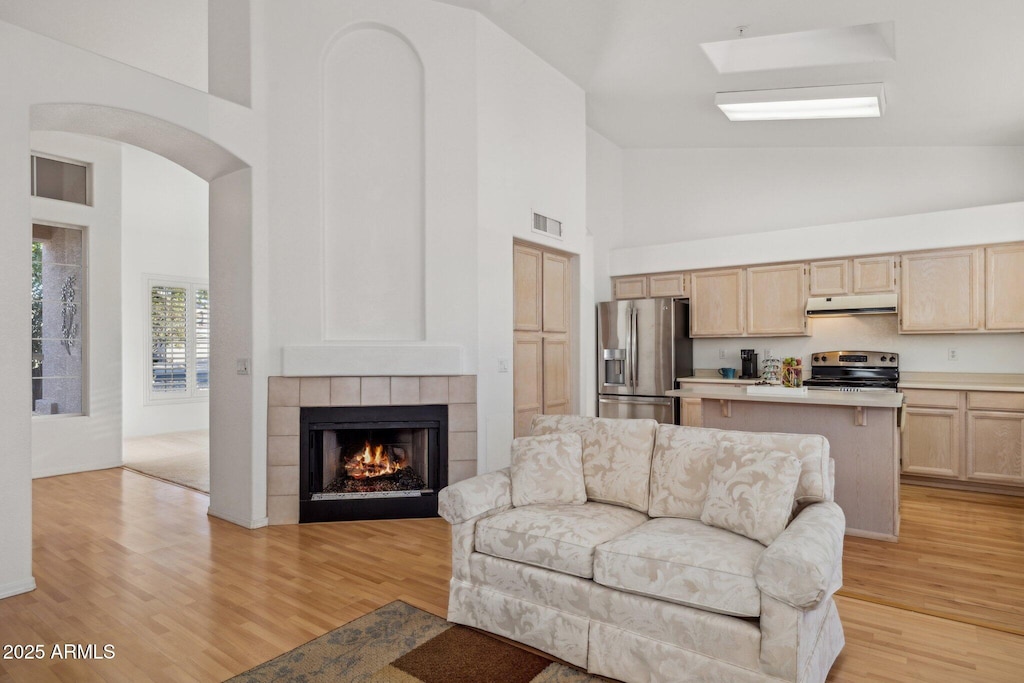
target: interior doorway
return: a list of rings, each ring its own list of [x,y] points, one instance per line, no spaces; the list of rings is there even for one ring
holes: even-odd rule
[[[527,242],[515,241],[513,245],[514,308],[513,395],[515,437],[529,435],[533,416],[537,414],[570,414],[574,411],[575,399],[572,387],[578,384],[574,325],[576,268],[574,255]]]

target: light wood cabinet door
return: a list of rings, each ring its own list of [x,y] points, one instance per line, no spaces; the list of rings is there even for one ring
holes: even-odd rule
[[[787,336],[807,334],[806,305],[807,301],[806,266],[801,263],[748,268],[746,273],[747,299],[747,334],[761,336]]]
[[[907,333],[919,332],[972,331],[980,328],[982,320],[982,295],[981,249],[961,249],[903,255],[901,263],[901,293],[900,332]]]
[[[810,296],[831,296],[848,294],[851,290],[851,263],[849,259],[813,262],[809,266]]]
[[[617,277],[612,279],[613,289],[613,296],[616,300],[629,299],[638,299],[647,297],[647,277],[642,275],[640,276],[633,276]]]
[[[989,330],[1009,331],[1024,330],[1024,243],[986,248],[985,259],[986,263],[985,278],[986,305],[985,310],[985,328]]]
[[[543,291],[542,328],[544,332],[568,333],[570,327],[571,305],[571,286],[570,262],[568,258],[561,255],[545,252],[543,256],[543,278],[542,287]]]
[[[691,274],[690,291],[690,329],[692,337],[714,337],[743,336],[745,328],[745,274],[742,268],[701,272]]]
[[[653,274],[648,276],[648,296],[652,298],[665,297],[680,297],[687,296],[687,278],[685,273],[678,272],[676,273],[669,273]]]
[[[571,401],[570,378],[571,356],[569,343],[567,338],[545,337],[543,341],[543,414],[571,414]]]
[[[853,283],[851,291],[855,294],[888,293],[896,292],[896,256],[878,256],[876,257],[865,257],[853,259],[852,264]]]
[[[522,331],[540,331],[542,322],[542,251],[515,243],[513,251],[514,293],[514,329]]]
[[[700,398],[682,398],[680,402],[680,422],[682,426],[697,427],[703,427],[702,403]]]
[[[967,416],[967,431],[966,474],[968,480],[1020,485],[1024,484],[1024,413],[989,411],[968,411]]]
[[[961,457],[960,426],[962,413],[958,410],[913,407],[908,405],[904,410],[904,425],[901,449],[902,473],[944,478],[959,478]]]
[[[543,412],[543,348],[542,339],[538,333],[515,333],[513,356],[514,404],[514,432],[516,437],[527,436],[531,434],[531,423],[533,416]]]

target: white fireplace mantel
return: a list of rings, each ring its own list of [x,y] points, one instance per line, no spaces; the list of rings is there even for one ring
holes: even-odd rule
[[[338,344],[283,347],[282,356],[283,375],[292,377],[315,376],[359,376],[378,375],[399,376],[460,375],[464,373],[462,348],[458,346],[417,343],[404,344],[386,343],[368,344]]]

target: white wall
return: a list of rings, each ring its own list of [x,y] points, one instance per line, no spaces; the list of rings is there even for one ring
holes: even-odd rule
[[[624,150],[624,225],[629,246],[649,245],[873,219],[1024,200],[1024,147],[938,147],[838,148],[764,148]],[[885,251],[886,245],[870,245],[868,251]]]
[[[481,436],[480,472],[507,466],[513,431],[512,373],[498,373],[498,359],[511,359],[513,346],[512,239],[517,237],[578,255],[577,262],[581,277],[577,296],[578,346],[581,381],[574,387],[581,411],[593,413],[594,329],[593,245],[586,235],[586,139],[584,91],[483,17],[477,19],[478,164],[479,174],[479,295],[480,367],[478,378],[478,419]],[[563,240],[531,232],[533,211],[563,222]]]
[[[610,282],[610,249],[624,246],[623,175],[623,150],[593,129],[587,128],[587,227],[594,239],[594,267],[595,297],[597,301],[606,301],[612,298]]]
[[[84,136],[50,132],[34,132],[31,138],[33,151],[91,163],[91,206],[40,198],[32,198],[32,221],[85,227],[85,250],[83,342],[86,355],[84,384],[86,412],[80,416],[37,416],[32,418],[32,477],[40,477],[121,466],[121,300],[120,272],[121,210],[121,157],[119,144]]]
[[[201,90],[207,87],[207,0],[90,0],[86,2],[75,0],[0,0],[0,21],[4,21]]]
[[[897,315],[869,315],[860,316],[813,319],[809,321],[810,337],[694,339],[694,367],[704,369],[726,367],[741,368],[739,350],[752,347],[762,361],[767,348],[777,357],[802,357],[808,373],[813,352],[844,349],[899,352],[901,371],[1000,373],[1024,373],[1024,362],[1021,352],[1024,347],[1024,334],[947,334],[899,335]],[[959,361],[948,361],[949,348],[957,349]],[[725,354],[724,360],[719,357],[722,349]]]
[[[6,226],[0,233],[0,309],[3,320],[17,320],[27,315],[30,260],[26,257],[31,243],[32,206],[27,171],[31,128],[83,132],[131,142],[176,159],[208,180],[250,166],[260,170],[248,174],[244,191],[217,193],[239,220],[225,235],[236,258],[243,258],[246,268],[233,272],[231,260],[215,269],[223,278],[218,298],[223,304],[222,326],[236,331],[214,342],[212,354],[221,367],[234,364],[235,354],[253,358],[254,376],[235,379],[234,373],[218,379],[226,388],[211,400],[224,414],[219,452],[210,455],[218,466],[211,474],[211,505],[222,503],[213,512],[251,526],[265,519],[265,438],[254,442],[252,434],[266,434],[266,317],[256,318],[252,301],[265,295],[267,253],[265,197],[265,133],[262,123],[252,112],[168,80],[55,41],[0,21],[0,62],[19,65],[5,72],[5,90],[0,102],[0,207]],[[0,456],[0,597],[33,588],[31,538],[32,419],[27,408],[31,395],[29,336],[16,324],[0,326],[0,433],[4,435]],[[116,365],[92,364],[112,373],[110,392],[99,399],[117,403],[120,416],[120,351],[118,347]],[[119,313],[120,282],[110,297]],[[121,267],[118,252],[108,267],[115,272]],[[110,433],[119,443],[120,423]],[[259,28],[263,15],[256,10],[254,22]],[[263,54],[254,47],[254,60],[259,64]],[[257,394],[258,410],[248,399]],[[119,332],[112,346],[120,346]]]
[[[376,345],[399,353],[410,347],[455,346],[461,351],[461,371],[472,375],[477,370],[476,261],[476,125],[474,13],[459,8],[418,0],[399,0],[387,3],[359,0],[344,3],[320,2],[304,4],[302,13],[286,2],[267,5],[266,51],[268,81],[275,85],[274,96],[268,102],[268,129],[274,131],[269,141],[268,187],[273,188],[268,204],[271,254],[268,313],[273,322],[268,340],[272,363],[269,374],[281,374],[283,349],[316,346],[326,355],[347,359],[360,355],[369,343],[329,342],[323,314],[336,298],[350,295],[345,291],[326,291],[324,268],[345,268],[336,258],[327,264],[319,253],[326,227],[324,208],[325,193],[336,190],[323,186],[325,164],[337,161],[324,156],[324,61],[334,41],[358,28],[379,27],[405,38],[423,63],[423,120],[425,184],[422,197],[390,196],[387,200],[400,205],[421,201],[424,239],[423,342],[393,342]],[[338,216],[330,229],[371,230],[385,241],[396,237],[385,220],[366,225]],[[391,374],[386,364],[356,363],[365,374]],[[383,158],[378,162],[389,168],[393,159]],[[379,263],[385,278],[389,263]],[[429,362],[419,374],[430,373]],[[348,258],[360,259],[355,251]]]
[[[121,210],[122,349],[123,353],[122,399],[123,407],[123,435],[130,437],[209,428],[209,400],[205,398],[192,401],[146,405],[149,351],[147,340],[149,319],[148,276],[158,276],[171,280],[209,282],[209,184],[191,172],[164,158],[132,145],[122,145]]]

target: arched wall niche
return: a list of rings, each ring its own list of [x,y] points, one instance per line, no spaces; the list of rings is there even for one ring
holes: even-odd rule
[[[258,508],[262,496],[254,494],[253,437],[253,377],[236,373],[236,359],[253,357],[252,252],[252,172],[248,164],[210,139],[170,122],[134,111],[100,105],[77,103],[41,103],[30,106],[30,126],[32,130],[60,131],[95,136],[138,146],[173,161],[209,182],[209,238],[211,303],[217,317],[211,341],[210,448],[210,514],[247,527],[266,525],[265,512]]]
[[[388,26],[366,23],[345,28],[325,47],[322,65],[322,199],[323,339],[333,341],[379,340],[386,341],[423,341],[426,335],[425,294],[425,83],[423,61],[408,39]]]

